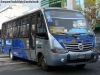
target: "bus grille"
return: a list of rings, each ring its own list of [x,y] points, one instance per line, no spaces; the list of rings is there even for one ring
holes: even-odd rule
[[[79,48],[79,44],[77,43],[72,43],[74,44],[70,43],[72,44],[66,43],[64,43],[64,47],[65,46],[67,50],[81,50]],[[92,43],[82,43],[83,50],[91,50],[93,45]]]

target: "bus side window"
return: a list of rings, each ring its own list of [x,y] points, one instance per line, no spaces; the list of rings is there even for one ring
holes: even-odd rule
[[[6,30],[7,28],[6,33],[6,37],[10,36],[7,34],[9,34],[8,25],[9,24],[6,24]]]
[[[29,33],[29,25],[28,18],[25,18],[21,20],[20,33],[20,37],[28,37]]]
[[[8,24],[4,24],[3,26],[2,24],[2,33],[1,37],[4,38],[6,37],[6,32],[7,34],[6,29],[6,25]]]
[[[1,34],[1,38],[5,37],[3,36],[4,32],[3,29],[4,31],[3,26],[5,25],[2,24]]]
[[[7,24],[7,35],[6,33],[7,38],[9,38],[13,37],[12,26],[12,22],[11,22]]]
[[[7,34],[6,29],[7,25],[6,27],[7,24],[3,24],[2,27],[2,33],[1,38],[3,39],[2,42],[3,42],[2,45],[6,45],[6,32]]]
[[[46,26],[44,20],[43,15],[38,15],[38,17],[37,21],[38,19],[37,24],[37,34],[36,35],[40,37],[46,37],[47,32],[46,31]]]
[[[10,37],[13,37],[12,26],[9,30]]]
[[[20,19],[16,21],[18,22],[16,24],[18,28],[17,35],[19,38],[20,36],[20,29],[21,23]]]
[[[9,33],[8,24],[5,26],[7,26],[6,37],[9,37]]]
[[[17,37],[17,27],[16,22],[17,21],[13,22],[13,37]]]
[[[34,35],[35,33],[35,17],[36,16],[32,17],[31,26],[32,24],[31,30],[31,34]]]
[[[26,35],[28,38],[29,34],[29,18],[27,16],[26,21]]]

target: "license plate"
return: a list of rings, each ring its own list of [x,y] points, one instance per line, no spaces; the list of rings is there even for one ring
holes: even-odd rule
[[[77,59],[85,59],[86,55],[85,57],[85,54],[78,54],[77,57]]]

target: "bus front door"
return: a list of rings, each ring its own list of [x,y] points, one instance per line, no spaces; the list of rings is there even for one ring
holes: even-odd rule
[[[31,34],[30,35],[30,56],[31,60],[35,60],[36,58],[36,52],[35,48],[36,50],[35,46],[36,42],[35,44],[35,28],[36,20],[36,16],[34,14],[31,18],[31,19],[30,23],[31,21],[30,29]]]
[[[30,40],[31,47],[30,50],[30,55],[32,60],[35,60],[36,56],[35,52],[36,54],[35,49],[35,44],[34,37],[33,34]]]

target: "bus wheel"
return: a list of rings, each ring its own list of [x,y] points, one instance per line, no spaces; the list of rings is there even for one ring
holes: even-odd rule
[[[9,57],[13,60],[16,58],[13,56],[13,53],[10,49]]]
[[[81,65],[77,65],[75,66],[79,68],[83,68],[87,65],[85,64],[79,64]]]
[[[39,58],[43,61],[41,61],[41,66],[43,70],[48,71],[50,70],[50,66],[48,64],[47,66],[46,59],[42,56]]]
[[[39,67],[41,67],[41,61],[42,61],[40,56],[37,63],[38,68]]]

